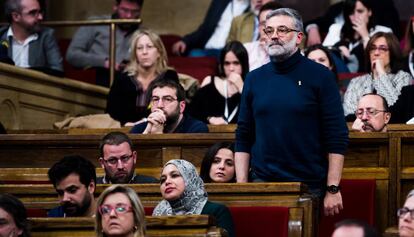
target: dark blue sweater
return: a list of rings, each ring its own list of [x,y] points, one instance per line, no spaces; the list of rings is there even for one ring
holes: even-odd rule
[[[311,184],[316,184],[322,182],[326,179],[328,167],[327,153],[334,153],[345,154],[348,142],[348,131],[345,121],[340,97],[334,75],[323,66],[305,58],[298,51],[286,61],[277,63],[271,62],[249,73],[246,79],[243,90],[236,134],[236,151],[250,153],[250,163],[251,167],[259,177],[267,181],[299,181]]]

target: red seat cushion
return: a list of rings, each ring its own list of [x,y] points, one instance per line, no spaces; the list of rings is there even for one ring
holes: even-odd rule
[[[197,79],[201,82],[204,78],[208,76],[217,74],[217,60],[212,57],[170,57],[169,60],[169,65],[175,68],[177,72],[187,74]]]
[[[331,216],[324,216],[322,209],[321,218],[319,225],[319,237],[330,237],[333,231],[335,223],[347,219],[356,219],[364,221],[371,225],[375,225],[375,194],[376,184],[375,180],[342,180],[340,186],[341,184],[341,192],[343,200],[343,204],[344,208],[339,215]]]
[[[235,228],[236,236],[241,237],[250,237],[254,236],[267,237],[287,237],[288,235],[289,209],[286,207],[280,207],[268,206],[264,207],[260,206],[255,207],[251,206],[252,207],[229,207],[231,212]]]

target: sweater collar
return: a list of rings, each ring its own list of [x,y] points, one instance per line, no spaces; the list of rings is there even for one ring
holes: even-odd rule
[[[294,54],[287,59],[283,61],[279,62],[272,61],[274,66],[275,71],[281,73],[287,72],[291,70],[296,66],[299,61],[303,58],[303,56],[300,52],[300,49],[298,49]]]

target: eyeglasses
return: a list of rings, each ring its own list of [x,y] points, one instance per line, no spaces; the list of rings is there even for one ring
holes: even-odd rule
[[[397,216],[400,218],[404,217],[407,213],[410,213],[410,218],[413,219],[414,219],[414,209],[410,209],[406,207],[402,208],[401,208],[397,210]]]
[[[377,50],[381,53],[385,53],[389,51],[389,48],[387,46],[383,45],[378,46],[374,45],[371,45],[369,49],[370,54],[371,53],[376,51]]]
[[[152,105],[158,105],[159,101],[161,100],[165,106],[166,105],[171,104],[173,102],[179,100],[176,98],[174,98],[170,96],[166,96],[159,98],[161,97],[154,96],[152,98],[151,96],[151,101]]]
[[[25,13],[23,12],[21,12],[21,14],[26,15],[28,15],[32,17],[36,17],[36,19],[39,15],[43,15],[44,14],[43,10],[39,9],[34,9],[30,11]]]
[[[126,204],[124,204],[120,203],[122,204],[117,204],[115,207],[111,205],[107,204],[105,205],[101,205],[99,208],[99,213],[102,215],[109,215],[114,209],[117,214],[122,214],[133,211],[132,210],[132,207]]]
[[[365,110],[363,109],[359,109],[355,111],[355,116],[360,119],[363,117],[363,116],[365,112],[367,116],[372,117],[376,116],[378,113],[383,112],[388,112],[385,110],[378,110],[374,108],[366,108]]]
[[[124,164],[128,163],[131,158],[132,158],[133,154],[127,156],[123,156],[119,158],[112,157],[107,160],[103,159],[105,162],[110,164],[111,165],[115,165],[119,163],[119,161]]]
[[[285,26],[280,26],[276,28],[275,28],[268,26],[264,29],[263,28],[264,33],[270,38],[273,37],[273,36],[276,31],[276,35],[279,37],[283,37],[287,35],[288,33],[293,32],[299,32],[298,30],[292,29]]]

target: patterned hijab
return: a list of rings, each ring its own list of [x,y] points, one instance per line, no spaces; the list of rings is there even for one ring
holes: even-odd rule
[[[168,161],[164,166],[164,169],[167,165],[171,164],[175,165],[178,170],[182,176],[184,180],[185,185],[185,189],[182,195],[179,199],[172,201],[162,200],[156,207],[153,212],[153,216],[174,215],[182,215],[201,214],[202,210],[204,207],[208,199],[207,194],[204,188],[204,184],[202,180],[199,176],[193,164],[185,160],[177,159]]]

